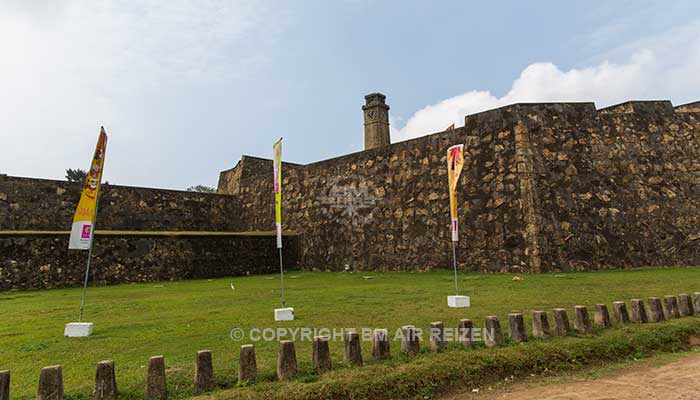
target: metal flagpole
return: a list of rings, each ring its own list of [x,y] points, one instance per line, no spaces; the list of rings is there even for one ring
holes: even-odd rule
[[[458,288],[457,269],[456,256],[455,243],[456,242],[452,241],[453,262],[454,271],[455,291],[455,295],[459,295],[458,292]]]
[[[285,306],[285,301],[284,280],[283,264],[282,251],[282,247],[279,247],[279,253],[280,267],[281,285],[282,305],[283,309]]]
[[[93,219],[93,224],[91,234],[91,240],[89,249],[87,262],[82,295],[79,318],[79,322],[82,322],[84,308],[86,296],[86,292],[88,283],[90,267],[93,249],[94,245],[95,233],[96,220],[99,206],[99,202],[101,197],[102,191],[102,184],[100,181],[100,185],[97,197]],[[103,161],[102,174],[104,171],[104,163]]]

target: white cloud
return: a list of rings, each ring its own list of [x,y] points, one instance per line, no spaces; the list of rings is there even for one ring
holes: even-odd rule
[[[115,151],[112,165],[126,165],[141,151],[157,169],[172,153],[167,133],[153,134],[146,118],[157,110],[146,111],[144,102],[167,104],[176,90],[182,97],[189,87],[235,82],[247,79],[268,62],[264,52],[265,46],[279,35],[280,21],[273,18],[278,11],[272,6],[249,0],[226,1],[149,0],[136,2],[104,1],[46,1],[4,0],[0,5],[0,83],[0,173],[62,178],[64,168],[79,167],[88,163],[101,124],[118,133],[121,143],[127,143],[118,159]],[[154,184],[137,175],[132,184]],[[106,175],[114,173],[108,164]]]
[[[647,38],[608,53],[611,58],[619,58],[631,53],[626,62],[617,64],[606,61],[594,66],[564,71],[552,63],[535,63],[527,66],[513,82],[508,93],[499,98],[488,91],[470,91],[425,107],[414,114],[399,129],[392,125],[392,141],[405,140],[444,130],[449,124],[464,125],[464,116],[517,102],[547,102],[594,101],[599,108],[628,100],[649,99],[670,99],[678,104],[700,99],[700,23],[694,23],[673,29],[651,38]]]

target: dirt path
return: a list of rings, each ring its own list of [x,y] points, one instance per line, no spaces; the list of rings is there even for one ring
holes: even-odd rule
[[[464,393],[448,396],[443,400],[583,400],[629,400],[648,399],[661,400],[700,399],[700,354],[695,354],[665,365],[657,367],[648,366],[636,367],[617,371],[598,379],[578,379],[571,382],[534,387],[528,384],[517,384],[501,389],[479,394],[469,393]]]

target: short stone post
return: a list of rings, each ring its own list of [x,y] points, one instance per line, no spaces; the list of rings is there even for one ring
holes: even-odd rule
[[[630,322],[629,316],[625,302],[621,301],[614,301],[613,304],[613,314],[615,321],[625,324]]]
[[[679,294],[678,299],[678,308],[680,316],[683,317],[694,316],[695,312],[693,304],[691,297],[687,294]]]
[[[460,319],[458,326],[458,342],[462,344],[467,347],[474,346],[473,333],[473,322],[469,319]]]
[[[94,400],[112,400],[116,399],[118,395],[116,382],[114,361],[109,360],[98,362],[96,369],[96,373],[94,393]]]
[[[594,323],[598,326],[602,328],[607,328],[612,327],[609,313],[606,304],[596,304],[595,308],[594,319]]]
[[[645,323],[649,322],[648,315],[644,302],[640,299],[631,299],[630,310],[630,321],[633,323]]]
[[[492,348],[503,344],[504,340],[502,331],[500,323],[496,316],[487,316],[485,320],[485,325],[483,335],[484,340],[487,347]]]
[[[64,395],[64,391],[62,375],[62,367],[59,365],[46,367],[41,369],[37,396],[37,400],[62,400]]]
[[[663,311],[661,301],[658,297],[651,297],[648,299],[649,305],[648,319],[650,323],[655,323],[666,320],[665,319]]]
[[[586,334],[592,332],[592,327],[588,312],[586,306],[575,306],[574,311],[575,311],[574,322],[574,329],[580,333]]]
[[[553,310],[554,324],[554,334],[557,336],[566,336],[570,330],[570,326],[568,316],[566,310],[562,308],[556,308]]]
[[[446,346],[444,326],[443,322],[432,322],[430,325],[430,339],[429,343],[431,351],[435,352],[439,352],[443,350]]]
[[[361,350],[360,336],[359,336],[358,332],[345,332],[345,344],[344,361],[346,365],[357,366],[362,366],[363,362]]]
[[[401,352],[413,357],[415,355],[420,351],[420,340],[417,329],[412,325],[408,325],[401,328],[402,332],[401,348]]]
[[[547,313],[544,311],[532,311],[532,336],[539,338],[545,338],[550,336],[550,326],[548,320]]]
[[[207,350],[197,351],[196,360],[196,364],[194,382],[195,391],[204,392],[212,390],[215,384],[211,351]]]
[[[249,344],[240,346],[239,359],[238,382],[255,382],[257,375],[257,364],[254,344]]]
[[[695,292],[693,295],[693,302],[695,314],[696,316],[700,316],[700,292]]]
[[[4,371],[0,371],[0,400],[10,400],[10,374],[11,376],[9,369]]]
[[[277,377],[279,381],[291,380],[295,378],[297,373],[297,362],[294,341],[280,341],[280,343],[277,366]]]
[[[150,357],[147,373],[146,392],[146,400],[163,400],[167,399],[167,393],[165,369],[164,357],[162,355],[158,356]]]
[[[312,349],[312,363],[314,370],[317,374],[321,374],[332,369],[331,357],[329,347],[329,339],[324,336],[317,336],[313,338]]]
[[[676,319],[680,317],[677,300],[675,296],[670,295],[666,295],[663,300],[664,302],[664,313],[667,319]]]
[[[390,358],[390,345],[389,334],[387,329],[376,329],[373,331],[372,344],[372,356],[374,360],[384,360]]]
[[[522,313],[509,313],[509,336],[513,341],[518,342],[526,342],[528,339],[524,321]]]

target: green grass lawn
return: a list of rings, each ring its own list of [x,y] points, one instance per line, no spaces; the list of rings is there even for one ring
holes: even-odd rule
[[[499,315],[507,332],[507,313],[515,311],[525,312],[529,327],[529,310],[582,305],[592,305],[615,301],[700,291],[700,269],[651,269],[646,270],[530,275],[522,275],[524,281],[512,281],[513,274],[460,274],[460,285],[473,301],[470,309],[448,309],[445,298],[453,291],[452,271],[417,273],[332,273],[292,272],[287,274],[287,304],[295,308],[297,318],[294,322],[274,323],[273,309],[280,306],[279,278],[275,275],[126,285],[89,288],[85,320],[95,323],[95,333],[88,339],[67,339],[62,336],[64,325],[77,319],[81,288],[0,293],[0,369],[12,370],[12,398],[30,398],[35,397],[40,367],[62,364],[67,398],[88,398],[91,394],[96,363],[107,358],[115,361],[121,398],[142,398],[148,357],[163,354],[169,369],[168,381],[171,398],[190,397],[196,350],[208,349],[213,352],[215,373],[221,389],[235,387],[239,346],[249,341],[237,342],[230,338],[231,329],[291,327],[338,328],[381,327],[393,332],[402,325],[411,324],[427,329],[430,322],[439,320],[451,327],[461,318],[472,318],[479,327],[486,315]],[[274,380],[278,343],[255,342],[260,380]],[[311,380],[311,342],[299,342],[297,352],[301,380]],[[343,342],[330,342],[335,369],[342,369]],[[370,359],[370,343],[364,342],[362,351],[366,362]],[[392,354],[398,354],[398,343],[392,343]]]

